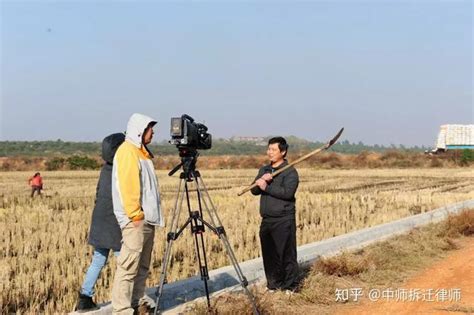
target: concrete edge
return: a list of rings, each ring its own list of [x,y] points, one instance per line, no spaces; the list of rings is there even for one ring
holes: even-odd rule
[[[349,233],[298,247],[298,263],[304,267],[310,265],[321,257],[333,256],[343,251],[354,250],[367,246],[407,232],[414,228],[428,224],[441,221],[451,214],[457,214],[468,208],[474,208],[474,199],[435,209],[431,211]],[[198,276],[185,279],[164,285],[160,309],[167,313],[173,313],[185,303],[204,297],[205,293],[203,283]],[[213,296],[225,292],[237,290],[241,287],[232,264],[209,272],[210,278],[208,282],[209,290]],[[264,278],[262,257],[239,263],[242,271],[250,284],[255,283]],[[111,314],[112,310],[110,302],[100,305],[101,309],[88,314]],[[156,287],[146,289],[147,295],[153,300],[155,300]],[[70,314],[80,314],[74,312]]]

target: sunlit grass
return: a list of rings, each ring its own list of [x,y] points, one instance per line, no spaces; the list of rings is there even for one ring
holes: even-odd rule
[[[31,173],[13,172],[0,173],[0,221],[2,225],[0,243],[0,304],[3,312],[68,312],[74,308],[78,291],[91,258],[92,248],[86,243],[99,172],[94,171],[43,172],[45,187],[43,198],[30,198],[27,180]],[[426,211],[449,204],[474,198],[474,174],[471,169],[453,169],[318,170],[299,169],[301,183],[297,195],[297,237],[299,245],[331,237]],[[257,170],[213,170],[201,172],[238,259],[242,261],[259,256],[260,252],[258,233],[259,223],[258,198],[248,193],[241,197],[237,197],[237,192],[253,180]],[[172,262],[169,272],[169,282],[194,275],[198,272],[194,260],[194,245],[189,231],[185,231],[184,235],[174,243]],[[162,204],[167,220],[174,204],[178,182],[177,176],[168,177],[166,171],[158,171],[162,196]],[[217,237],[207,232],[206,239],[209,267],[213,269],[230,264]],[[159,229],[156,234],[153,264],[148,286],[156,285],[159,280],[161,261],[165,245],[166,229]],[[96,298],[99,302],[110,300],[111,285],[115,268],[115,259],[111,257],[109,265],[105,268],[97,286]],[[182,213],[181,222],[186,217]],[[193,202],[194,210],[198,206]]]

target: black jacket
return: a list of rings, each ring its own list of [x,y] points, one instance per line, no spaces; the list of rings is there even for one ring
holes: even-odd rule
[[[299,182],[299,177],[295,167],[291,167],[282,173],[273,178],[272,182],[267,187],[264,192],[258,187],[256,187],[251,190],[252,194],[257,195],[261,194],[260,203],[260,214],[263,219],[269,220],[290,217],[294,217],[295,213],[295,195]],[[261,168],[255,180],[256,180],[266,173],[271,173],[287,165],[289,163],[285,160],[280,166],[274,169],[271,165],[266,165]]]
[[[111,249],[115,251],[119,251],[121,247],[121,230],[114,214],[112,199],[112,175],[113,159],[116,151],[125,138],[124,134],[120,133],[116,133],[105,138],[102,143],[102,156],[105,162],[101,170],[96,192],[96,197],[95,206],[93,210],[89,236],[89,244],[97,248],[102,248]]]

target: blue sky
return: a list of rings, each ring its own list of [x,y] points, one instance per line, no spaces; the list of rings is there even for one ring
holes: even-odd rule
[[[441,123],[469,124],[474,122],[473,88],[472,23],[473,7],[471,1],[248,1],[244,2],[72,1],[1,1],[1,77],[0,140],[46,140],[99,141],[109,133],[124,130],[129,116],[136,111],[158,119],[157,139],[168,139],[170,117],[186,113],[206,123],[214,137],[282,135],[294,135],[311,140],[327,140],[342,126],[346,127],[345,139],[373,144],[433,145]]]

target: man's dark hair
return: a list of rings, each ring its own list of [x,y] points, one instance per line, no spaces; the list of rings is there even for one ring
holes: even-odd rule
[[[269,138],[268,145],[278,143],[278,145],[280,152],[284,152],[283,151],[286,153],[282,156],[285,157],[288,151],[289,146],[286,141],[285,138],[281,137],[274,137],[270,139]]]

